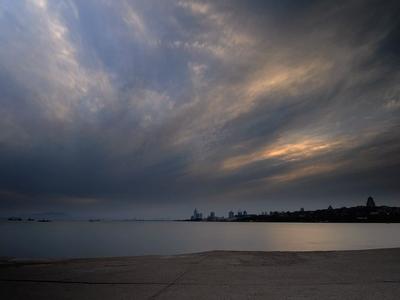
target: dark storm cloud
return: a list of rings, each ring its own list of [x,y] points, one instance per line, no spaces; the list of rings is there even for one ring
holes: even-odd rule
[[[398,205],[400,191],[396,184],[400,162],[399,117],[400,112],[399,59],[399,4],[395,1],[229,1],[71,1],[28,0],[24,1],[3,1],[0,7],[0,205],[4,213],[32,211],[62,211],[80,215],[103,214],[130,216],[133,209],[136,216],[182,216],[194,206],[222,211],[233,208],[266,209],[285,209],[303,206],[348,205],[357,203],[371,193],[386,203]]]

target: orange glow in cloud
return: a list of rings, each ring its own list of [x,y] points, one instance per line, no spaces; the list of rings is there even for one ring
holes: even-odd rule
[[[255,162],[264,160],[274,158],[286,161],[290,161],[297,160],[325,153],[337,148],[343,143],[339,141],[332,142],[316,139],[306,139],[298,142],[269,146],[260,151],[252,153],[229,158],[223,162],[222,167],[223,170],[234,170]]]
[[[247,94],[255,98],[265,93],[267,93],[277,89],[283,89],[287,92],[292,92],[296,89],[296,85],[301,83],[308,82],[311,80],[318,81],[318,78],[331,68],[332,64],[326,61],[314,60],[316,61],[307,62],[299,66],[295,66],[283,68],[284,67],[270,69],[268,68],[260,73],[258,73],[256,78],[248,83],[247,87]]]

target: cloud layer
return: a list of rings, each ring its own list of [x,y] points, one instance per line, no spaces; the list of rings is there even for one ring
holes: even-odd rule
[[[397,1],[256,1],[125,0],[51,1],[41,0],[7,1],[0,3],[0,206],[5,215],[14,212],[64,211],[74,215],[97,215],[151,217],[183,217],[196,206],[204,210],[213,209],[222,214],[229,209],[267,210],[350,205],[360,203],[371,193],[388,205],[400,205],[399,171],[400,163],[400,26],[398,18],[400,7]]]

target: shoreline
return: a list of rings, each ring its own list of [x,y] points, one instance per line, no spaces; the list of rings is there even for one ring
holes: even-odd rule
[[[206,255],[209,253],[223,252],[230,253],[262,253],[266,254],[283,253],[295,253],[299,254],[306,253],[320,253],[343,252],[360,252],[382,250],[389,250],[398,249],[400,252],[400,246],[396,246],[392,247],[384,247],[372,248],[354,249],[312,250],[269,250],[265,251],[261,250],[223,250],[219,249],[207,251],[190,252],[171,254],[146,254],[138,255],[116,256],[104,256],[82,257],[42,257],[44,258],[25,257],[0,256],[0,265],[14,264],[34,263],[57,263],[75,261],[75,260],[80,261],[106,260],[115,259],[120,260],[138,258],[146,258],[150,257],[154,258],[177,257],[195,255]]]
[[[81,258],[62,260],[11,261],[0,263],[0,286],[7,299],[41,299],[45,298],[72,299],[267,299],[397,299],[400,292],[400,248],[328,251],[214,251],[188,254],[95,258]]]
[[[73,219],[51,219],[44,221],[36,220],[32,221],[26,220],[9,220],[5,218],[1,218],[0,222],[4,223],[17,224],[25,224],[46,223],[50,223],[71,222],[98,223],[121,222],[132,223],[139,222],[175,222],[198,223],[233,223],[231,224],[240,223],[274,223],[309,224],[396,224],[400,223],[400,219],[398,220],[332,220],[328,221],[318,220],[313,221],[309,220],[250,220],[207,220],[173,219],[168,220],[146,219],[129,220],[123,219],[103,219],[94,221],[85,219],[81,219],[77,220]]]

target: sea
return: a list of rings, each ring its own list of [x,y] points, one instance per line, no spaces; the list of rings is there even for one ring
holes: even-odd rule
[[[78,221],[29,222],[25,221],[0,221],[0,257],[27,259],[54,259],[154,255],[169,255],[193,253],[216,250],[251,251],[306,251],[351,250],[400,247],[400,224],[346,223],[248,223],[226,222],[191,222],[169,221],[102,221],[98,222]]]

